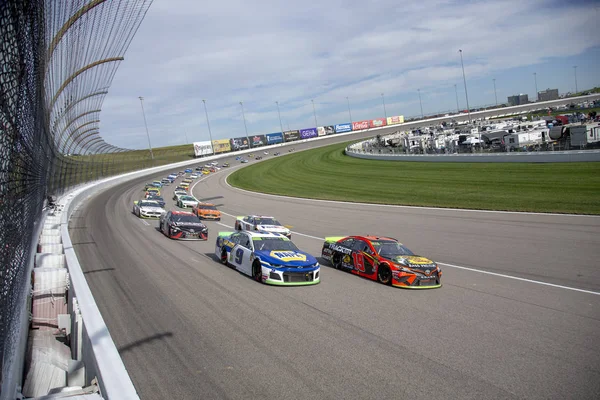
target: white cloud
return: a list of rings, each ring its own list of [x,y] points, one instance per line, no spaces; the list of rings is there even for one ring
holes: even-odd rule
[[[214,139],[245,135],[239,102],[243,100],[250,135],[280,130],[275,101],[280,101],[282,120],[294,129],[315,125],[310,99],[314,99],[319,123],[347,122],[346,95],[351,99],[354,119],[382,116],[381,94],[385,92],[388,114],[420,115],[417,89],[421,89],[425,112],[455,108],[454,85],[463,83],[458,48],[464,49],[465,69],[474,100],[490,97],[490,86],[480,88],[476,82],[516,68],[547,64],[552,57],[575,56],[600,45],[600,37],[592,3],[563,4],[557,10],[553,1],[435,1],[403,2],[388,0],[366,2],[354,0],[288,2],[275,0],[256,2],[237,1],[203,2],[176,0],[155,0],[117,73],[101,114],[103,135],[107,141],[121,147],[144,148],[145,131],[138,96],[143,95],[149,127],[155,146],[186,140],[181,132],[185,130],[192,141],[209,139],[202,99],[206,99]],[[519,91],[517,83],[511,88],[505,81],[501,91]],[[590,82],[598,77],[590,73]]]

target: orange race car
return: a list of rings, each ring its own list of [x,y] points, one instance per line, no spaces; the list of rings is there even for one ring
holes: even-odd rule
[[[214,204],[201,202],[197,204],[199,205],[193,207],[192,212],[198,216],[198,218],[203,219],[217,220],[217,221],[221,220],[221,213]]]
[[[442,272],[437,263],[415,254],[395,239],[386,237],[370,236],[348,236],[344,237],[326,237],[322,250],[322,258],[328,260],[337,269],[342,269],[363,277],[388,285],[405,288],[418,289],[436,288],[441,287],[441,278]]]

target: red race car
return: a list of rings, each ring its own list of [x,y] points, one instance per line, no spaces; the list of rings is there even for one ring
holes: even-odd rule
[[[190,212],[182,211],[169,211],[161,215],[159,226],[159,230],[166,236],[172,239],[187,240],[208,240],[208,228],[200,221],[196,215]]]
[[[326,237],[322,250],[322,258],[328,260],[337,269],[345,270],[357,275],[378,281],[384,284],[398,287],[416,289],[427,289],[441,287],[441,280],[442,271],[436,263],[426,258],[417,256],[395,239],[386,237],[370,236],[348,236],[344,237]]]

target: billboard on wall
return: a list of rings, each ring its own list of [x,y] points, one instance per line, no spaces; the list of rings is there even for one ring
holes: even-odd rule
[[[220,153],[227,152],[231,151],[231,148],[230,139],[218,139],[212,141],[213,147],[215,154]]]
[[[394,116],[392,117],[388,117],[387,120],[387,125],[401,124],[404,123],[404,116]]]
[[[387,119],[385,118],[377,118],[379,119],[374,119],[369,121],[369,127],[371,128],[375,128],[385,126],[387,125]]]
[[[204,141],[200,142],[193,142],[195,157],[198,157],[206,155],[213,154],[213,149],[210,141]]]
[[[334,126],[335,132],[336,133],[341,133],[348,132],[352,131],[352,123],[345,123],[343,124],[337,124]]]
[[[309,128],[305,129],[302,129],[298,132],[300,132],[300,136],[302,139],[306,139],[313,138],[318,136],[317,128]]]
[[[265,135],[255,135],[251,137],[250,136],[251,143],[251,147],[253,148],[263,146],[266,144],[266,139]]]
[[[248,139],[245,137],[237,137],[239,138],[234,138],[230,139],[231,145],[231,149],[234,151],[248,149],[249,147]]]
[[[334,126],[325,126],[321,127],[318,127],[318,136],[323,136],[328,135],[336,133],[335,132]]]
[[[282,132],[276,132],[278,133],[274,133],[266,134],[266,142],[268,145],[282,143],[283,141],[283,136]]]
[[[285,142],[293,141],[301,139],[300,138],[300,134],[298,130],[289,130],[291,131],[286,131],[284,132]]]
[[[363,121],[353,122],[352,125],[352,129],[353,131],[360,130],[368,129],[369,127],[369,120],[365,120]]]

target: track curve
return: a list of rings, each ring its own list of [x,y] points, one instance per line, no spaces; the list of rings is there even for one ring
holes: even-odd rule
[[[365,399],[600,398],[600,295],[542,285],[536,281],[600,293],[600,276],[597,265],[600,252],[600,219],[593,217],[484,212],[377,206],[280,198],[241,191],[226,185],[226,169],[197,182],[192,190],[198,198],[213,202],[225,213],[221,222],[209,222],[209,242],[177,242],[160,235],[154,221],[144,222],[131,214],[132,202],[139,198],[145,179],[124,183],[92,198],[73,215],[69,232],[94,296],[141,398],[146,399],[180,398]],[[360,233],[384,234],[397,237],[413,250],[443,263],[478,270],[474,271],[445,266],[442,289],[415,292],[387,287],[323,266],[321,283],[313,287],[285,288],[263,286],[219,263],[213,255],[215,232],[232,229],[234,216],[252,213],[272,214],[291,227],[296,245],[318,256],[324,236]],[[529,279],[517,280],[485,272]]]

